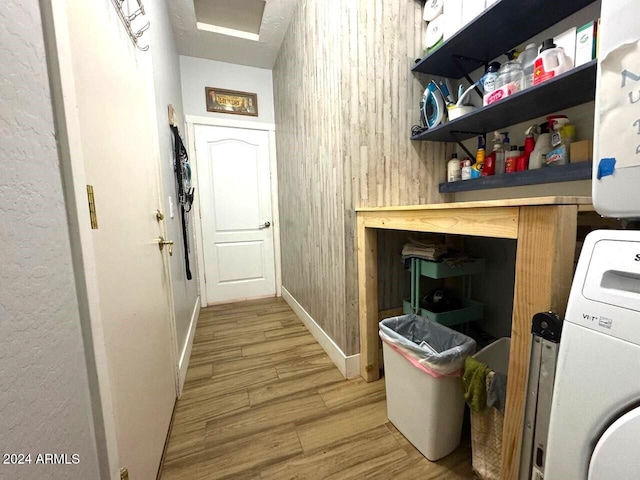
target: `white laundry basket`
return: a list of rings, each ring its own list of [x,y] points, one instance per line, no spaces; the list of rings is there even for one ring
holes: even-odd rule
[[[504,419],[504,414],[495,408],[491,407],[480,413],[471,411],[472,462],[473,469],[480,480],[499,480],[502,461],[502,439]],[[499,339],[483,348],[472,357],[476,360],[489,367],[492,371],[507,375],[508,371],[510,347],[510,338],[506,337]]]
[[[439,337],[451,335],[442,358],[446,358],[446,351],[450,352],[449,362],[433,366],[416,352],[420,347],[414,343],[404,345],[394,344],[392,339],[384,334],[382,325],[386,322],[388,328],[394,319],[387,319],[381,323],[381,335],[383,346],[388,418],[405,437],[429,460],[435,461],[451,453],[459,446],[464,412],[464,402],[461,376],[464,359],[475,350],[475,342],[468,337],[441,325],[434,326],[432,321],[412,315],[395,318],[402,320],[420,322],[430,331],[436,330]],[[445,373],[439,373],[437,369],[456,369]],[[438,343],[439,338],[435,338],[433,343]],[[424,332],[416,332],[419,336]],[[415,337],[409,340],[415,342]]]

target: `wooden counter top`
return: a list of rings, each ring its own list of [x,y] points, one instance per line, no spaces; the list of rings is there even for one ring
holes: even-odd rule
[[[360,324],[360,347],[361,375],[367,381],[377,380],[380,375],[378,324],[378,256],[377,233],[379,229],[511,239],[517,241],[507,401],[504,419],[501,480],[512,480],[518,477],[526,395],[526,382],[529,365],[531,319],[535,313],[552,310],[563,316],[572,280],[578,212],[594,210],[590,197],[570,196],[548,196],[543,197],[357,209],[358,271],[358,293]]]
[[[592,201],[591,197],[575,196],[548,196],[544,197],[537,197],[513,199],[492,200],[465,202],[457,202],[421,205],[356,208],[356,212],[385,212],[402,211],[425,210],[459,209],[476,208],[511,207],[554,205],[574,205],[591,207]]]

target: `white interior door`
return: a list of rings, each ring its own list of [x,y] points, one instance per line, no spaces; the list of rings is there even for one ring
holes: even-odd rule
[[[56,25],[57,35],[68,35],[68,49],[57,53],[71,63],[73,71],[61,74],[61,85],[68,101],[65,107],[67,118],[77,118],[76,130],[69,127],[69,142],[79,144],[84,164],[83,180],[94,187],[98,228],[91,231],[95,255],[95,273],[91,264],[86,267],[97,280],[100,316],[102,320],[109,384],[100,386],[111,390],[119,464],[127,467],[132,479],[148,480],[156,477],[176,396],[176,358],[172,330],[171,301],[168,250],[160,251],[158,240],[165,230],[154,215],[160,205],[156,124],[152,104],[153,86],[150,54],[137,51],[128,38],[110,2],[89,2],[75,1],[67,5],[66,25]]]
[[[269,137],[267,131],[197,125],[195,129],[196,161],[199,189],[207,304],[275,295],[275,269],[272,218],[269,152]]]

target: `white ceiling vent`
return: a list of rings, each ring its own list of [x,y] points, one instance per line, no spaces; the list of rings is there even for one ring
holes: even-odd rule
[[[201,30],[252,40],[258,41],[265,7],[265,0],[194,0],[196,20],[196,27]]]

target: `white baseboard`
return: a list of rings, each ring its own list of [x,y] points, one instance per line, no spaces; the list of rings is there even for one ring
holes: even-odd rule
[[[297,301],[283,285],[282,290],[282,297],[297,315],[316,340],[326,352],[330,358],[345,378],[354,378],[360,376],[360,354],[346,356],[338,346],[322,329],[302,306]]]
[[[201,305],[199,296],[196,300],[192,314],[187,340],[183,348],[179,363],[179,398],[182,394],[183,388],[185,381],[195,333]]]

